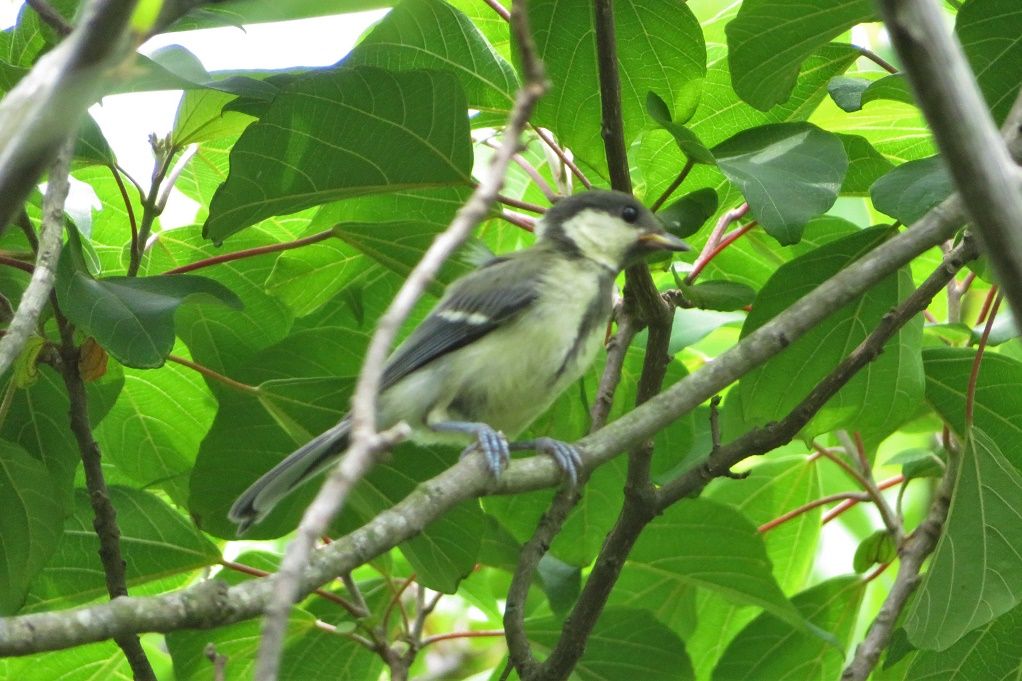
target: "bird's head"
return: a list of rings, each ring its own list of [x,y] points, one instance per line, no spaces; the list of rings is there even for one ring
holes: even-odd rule
[[[685,251],[690,249],[684,241],[666,232],[662,224],[651,211],[630,195],[618,191],[594,190],[567,197],[557,202],[536,225],[536,233],[539,241],[549,243],[569,256],[586,258],[616,272],[640,260],[645,256],[656,251]]]

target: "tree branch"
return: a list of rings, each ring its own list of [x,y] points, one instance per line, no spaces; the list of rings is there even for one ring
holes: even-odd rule
[[[893,44],[903,63],[917,101],[924,112],[985,253],[989,258],[1012,308],[1022,311],[1022,255],[1017,247],[1022,241],[1022,195],[1017,188],[1021,174],[998,132],[958,41],[948,28],[941,7],[933,0],[882,0],[879,5]],[[1017,104],[1008,121],[1016,128],[1022,123],[1022,112]]]
[[[0,103],[0,224],[7,224],[22,204],[44,169],[53,159],[62,143],[77,127],[81,116],[103,91],[107,69],[132,53],[132,45],[128,39],[130,19],[136,0],[94,0],[85,9],[81,23],[54,49],[41,57],[26,76],[19,81]]]
[[[378,453],[388,448],[408,430],[405,425],[389,435],[376,432],[375,416],[380,383],[388,354],[398,331],[414,305],[446,260],[487,216],[503,185],[508,166],[521,145],[520,139],[537,101],[548,89],[544,69],[537,56],[523,2],[514,2],[511,14],[511,29],[519,46],[525,80],[518,92],[503,133],[501,145],[494,156],[487,174],[446,230],[435,239],[379,321],[367,351],[352,402],[351,423],[351,444],[303,516],[295,538],[287,548],[275,582],[276,590],[267,607],[255,678],[270,681],[277,677],[288,613],[302,592],[302,572],[315,543],[344,503],[351,489],[371,468]]]
[[[64,204],[69,188],[68,174],[74,143],[70,139],[59,152],[50,169],[50,179],[44,199],[43,214],[38,240],[36,261],[30,281],[4,334],[0,339],[0,375],[4,374],[21,352],[30,335],[34,332],[39,316],[53,289],[61,247],[64,223]]]
[[[935,548],[946,519],[960,463],[961,454],[948,450],[948,464],[925,520],[899,547],[899,569],[895,581],[875,619],[862,642],[857,647],[852,660],[842,674],[841,681],[865,681],[875,667],[883,650],[887,647],[900,613],[920,582],[920,572],[925,561]]]

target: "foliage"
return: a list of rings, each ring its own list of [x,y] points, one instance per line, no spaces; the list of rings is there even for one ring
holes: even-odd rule
[[[210,576],[238,583],[275,570],[284,542],[238,545],[225,511],[239,492],[302,442],[336,422],[346,410],[369,335],[406,275],[464,202],[487,163],[520,83],[520,51],[492,4],[475,0],[401,0],[338,64],[326,68],[210,74],[184,47],[165,50],[111,73],[110,92],[184,89],[173,130],[154,142],[154,189],[125,176],[100,128],[88,118],[80,129],[72,175],[96,192],[94,214],[70,216],[54,297],[22,361],[0,379],[0,615],[55,612],[108,598],[62,372],[61,328],[83,349],[89,419],[118,516],[129,592],[138,596],[171,593]],[[1022,674],[1022,521],[1022,346],[1009,323],[982,337],[994,287],[980,261],[884,344],[881,354],[814,413],[795,440],[743,465],[747,480],[715,479],[702,499],[682,499],[650,522],[622,562],[621,574],[574,673],[578,679],[834,679],[877,612],[898,571],[894,541],[920,527],[946,469],[957,476],[946,527],[875,679],[980,678],[972,658],[1003,679]],[[812,14],[792,0],[646,0],[614,2],[624,135],[636,194],[694,246],[693,252],[650,264],[657,288],[676,293],[666,385],[699,370],[819,285],[886,243],[954,190],[903,75],[889,73],[850,43],[856,25],[890,59],[869,0],[826,0]],[[386,673],[381,647],[407,652],[412,677],[449,665],[448,679],[498,673],[505,663],[500,609],[521,550],[551,500],[550,489],[460,503],[412,539],[358,567],[347,585],[331,583],[299,604],[288,625],[283,678],[368,679]],[[496,209],[417,305],[407,329],[433,305],[444,284],[469,269],[473,249],[506,252],[532,243],[520,205],[549,206],[549,194],[609,184],[591,3],[528,0],[533,34],[550,81]],[[880,281],[724,391],[722,406],[702,406],[667,425],[654,438],[653,478],[662,485],[701,462],[715,445],[782,419],[940,265],[936,248]],[[623,504],[627,464],[623,455],[596,470],[537,573],[526,603],[528,639],[540,659],[549,654]],[[994,116],[1003,121],[1022,84],[1022,13],[1015,0],[969,0],[946,7]],[[258,644],[258,621],[205,630],[187,629],[142,638],[160,678],[205,679],[214,675],[206,644],[226,658],[226,679],[249,678]],[[401,446],[372,471],[332,529],[335,539],[363,525],[458,459],[456,450]],[[111,641],[0,662],[3,678],[130,678],[126,660]],[[386,4],[367,0],[283,3],[232,0],[199,8],[169,28],[176,31],[356,11]],[[61,37],[27,6],[0,39],[0,86],[6,93]],[[532,427],[532,435],[576,439],[588,433],[603,358]],[[26,204],[23,225],[0,230],[0,302],[16,307],[30,276],[10,263],[31,253],[40,218],[38,193]],[[650,334],[639,333],[627,348],[611,420],[633,409]],[[308,485],[276,508],[246,539],[275,541],[291,532],[316,489]],[[171,186],[199,204],[194,224],[172,229],[160,225],[162,198]],[[896,510],[897,533],[862,507],[879,502]],[[539,133],[571,152],[578,174],[561,162]],[[77,3],[65,0],[56,9],[72,18]]]

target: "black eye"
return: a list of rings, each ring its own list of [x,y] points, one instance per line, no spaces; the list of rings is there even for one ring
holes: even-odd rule
[[[621,209],[621,216],[623,220],[629,223],[635,222],[639,216],[639,211],[635,206],[627,205]]]

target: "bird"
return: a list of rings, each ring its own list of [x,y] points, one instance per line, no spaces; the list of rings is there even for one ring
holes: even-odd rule
[[[493,259],[451,283],[433,309],[388,359],[383,372],[377,408],[377,425],[381,430],[406,421],[418,443],[453,442],[466,445],[462,455],[481,451],[490,472],[497,478],[510,459],[510,451],[528,449],[551,455],[573,484],[583,463],[576,447],[548,436],[521,442],[513,441],[587,370],[601,347],[614,304],[615,279],[624,269],[657,251],[688,251],[687,243],[667,232],[655,214],[629,194],[611,190],[590,190],[559,199],[536,223],[534,245]],[[345,418],[295,451],[249,486],[232,505],[227,516],[237,525],[239,536],[265,517],[281,499],[331,465],[348,447],[351,416]]]

